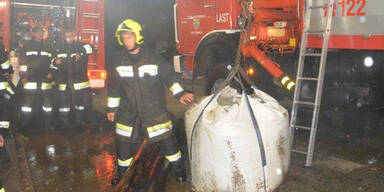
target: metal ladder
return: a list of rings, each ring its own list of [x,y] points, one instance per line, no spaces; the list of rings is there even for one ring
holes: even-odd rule
[[[306,0],[303,31],[301,39],[301,43],[299,60],[296,79],[296,84],[291,115],[290,130],[290,148],[292,152],[306,155],[306,159],[305,166],[310,167],[312,164],[318,122],[323,86],[327,55],[328,50],[329,36],[331,31],[333,6],[334,6],[334,0],[329,0],[328,4],[320,5],[313,5],[311,0]],[[293,145],[295,130],[299,129],[310,131],[310,133],[307,151],[303,151],[295,150]],[[324,9],[327,13],[322,31],[310,31],[311,14],[313,9]],[[305,59],[307,57],[320,57],[319,69],[318,72],[317,77],[304,77],[303,73],[304,69]],[[308,81],[317,82],[315,96],[315,100],[310,102],[301,100],[300,96],[302,83],[304,81]],[[320,53],[308,53],[307,45],[308,35],[314,35],[312,34],[323,35],[323,45]],[[296,121],[298,116],[298,109],[304,106],[309,107],[312,111],[312,120],[310,126],[306,126],[298,125]]]

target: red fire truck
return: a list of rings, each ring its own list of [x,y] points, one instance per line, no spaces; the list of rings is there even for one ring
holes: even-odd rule
[[[55,43],[59,43],[63,39],[61,32],[65,22],[75,23],[76,38],[83,42],[93,44],[97,52],[89,57],[88,68],[88,76],[90,80],[91,87],[95,89],[105,88],[106,74],[105,68],[104,31],[104,0],[66,0],[62,1],[56,0],[43,1],[39,0],[28,1],[20,0],[13,1],[7,0],[0,0],[0,20],[2,27],[0,30],[0,34],[2,41],[9,50],[17,50],[21,42],[29,39],[29,31],[33,26],[38,25],[42,26],[46,32],[46,38]]]
[[[195,78],[206,77],[206,90],[208,94],[215,83],[223,79],[228,72],[227,68],[233,65],[236,49],[238,45],[240,26],[246,23],[250,26],[247,45],[242,47],[242,52],[245,57],[244,67],[248,69],[248,74],[253,76],[259,87],[268,91],[283,91],[275,86],[292,90],[292,86],[287,86],[286,81],[282,82],[282,78],[296,73],[298,57],[298,44],[302,32],[304,5],[305,0],[230,0],[226,1],[206,0],[177,0],[174,6],[175,24],[175,32],[177,47],[180,54],[174,58],[175,70]],[[383,64],[384,36],[384,29],[382,21],[384,13],[381,9],[384,5],[384,0],[335,0],[334,10],[332,12],[334,19],[330,40],[324,88],[324,98],[328,98],[326,102],[338,106],[351,103],[362,106],[367,99],[373,93],[371,84],[378,80],[374,75]],[[325,9],[312,10],[311,30],[321,29],[326,13]],[[308,47],[318,51],[322,44],[322,36],[313,35],[308,38]],[[302,87],[302,97],[314,97],[313,92]],[[242,2],[245,2],[247,11],[251,12],[252,18],[244,18]],[[326,0],[313,1],[315,5],[323,5],[329,1]]]

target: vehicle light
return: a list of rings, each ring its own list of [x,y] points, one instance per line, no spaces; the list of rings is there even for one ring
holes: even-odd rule
[[[370,56],[366,56],[368,57],[365,57],[364,61],[364,65],[367,67],[372,67],[374,63],[374,61],[372,57]]]
[[[249,66],[246,72],[248,76],[249,76],[253,77],[256,73],[256,70],[251,66]]]
[[[98,71],[89,71],[88,70],[87,75],[89,79],[106,79],[107,73],[106,75],[106,71],[102,70]]]
[[[101,71],[101,78],[104,79],[105,79],[106,75],[107,74],[103,71],[102,73]]]

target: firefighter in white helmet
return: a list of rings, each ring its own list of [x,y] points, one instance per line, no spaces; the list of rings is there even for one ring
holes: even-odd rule
[[[160,56],[156,54],[151,50],[143,45],[144,40],[141,25],[137,22],[128,18],[120,24],[117,29],[115,34],[119,45],[123,47],[116,55],[116,59],[113,63],[108,86],[108,99],[107,116],[108,120],[115,122],[117,155],[118,159],[118,173],[119,178],[113,180],[113,184],[118,182],[130,165],[139,146],[138,139],[141,136],[148,138],[150,142],[158,144],[162,153],[170,162],[173,168],[175,177],[177,181],[185,181],[186,175],[184,166],[178,145],[172,133],[172,123],[170,115],[166,107],[166,97],[164,88],[167,87],[182,104],[186,104],[193,100],[193,94],[185,92],[180,84],[176,74],[168,63]]]

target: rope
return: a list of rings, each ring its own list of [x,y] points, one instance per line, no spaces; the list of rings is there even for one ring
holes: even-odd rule
[[[252,122],[257,137],[259,149],[261,157],[261,163],[263,170],[263,180],[264,190],[265,192],[267,191],[266,178],[266,172],[267,166],[265,149],[262,136],[255,116],[252,108],[250,104],[249,99],[247,94],[244,94],[248,109]]]

